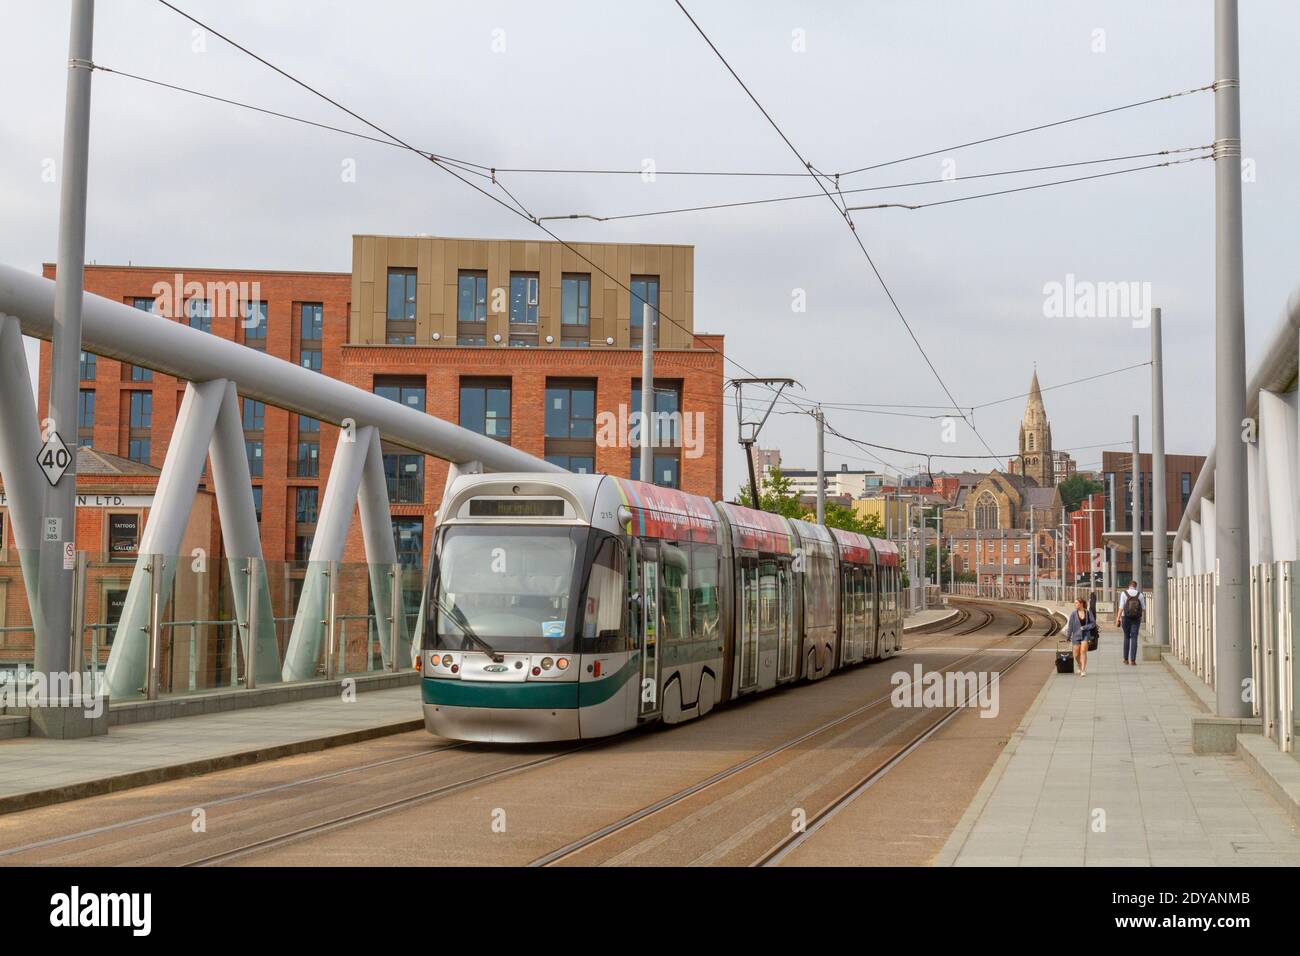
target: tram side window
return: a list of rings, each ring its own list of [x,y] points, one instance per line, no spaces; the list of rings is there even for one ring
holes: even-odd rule
[[[686,602],[689,593],[688,554],[682,547],[674,543],[665,541],[660,543],[660,615],[663,627],[662,641],[675,642],[689,639],[689,626]]]
[[[718,547],[711,544],[693,544],[692,549],[692,563],[690,583],[691,607],[691,638],[696,641],[717,641],[719,633]]]
[[[611,537],[602,542],[594,558],[588,582],[582,629],[585,652],[606,653],[630,649],[630,636],[624,627],[625,595],[625,584],[627,580],[626,554],[622,542]]]
[[[836,617],[834,601],[835,585],[835,564],[827,555],[811,554],[807,557],[805,581],[805,620],[809,626],[834,626]]]

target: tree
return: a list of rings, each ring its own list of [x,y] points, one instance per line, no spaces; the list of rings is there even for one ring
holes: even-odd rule
[[[1104,485],[1081,474],[1075,474],[1064,480],[1058,486],[1064,510],[1068,513],[1078,510],[1083,501],[1091,495],[1102,491]]]
[[[798,495],[792,493],[790,480],[784,476],[779,468],[773,468],[762,482],[759,508],[764,511],[790,518],[802,518],[804,513]],[[737,496],[737,503],[745,507],[754,507],[749,487],[743,485]]]
[[[779,468],[773,468],[764,480],[760,497],[762,510],[788,518],[796,518],[815,522],[815,512],[809,512],[802,503],[798,495],[792,492],[790,480],[783,475]],[[877,537],[884,537],[883,527],[877,515],[859,516],[850,508],[834,502],[827,502],[825,508],[825,526]],[[749,488],[743,485],[737,495],[737,503],[746,507],[753,507]]]

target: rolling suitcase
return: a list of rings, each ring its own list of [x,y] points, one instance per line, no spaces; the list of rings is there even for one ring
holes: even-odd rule
[[[1072,648],[1068,641],[1057,641],[1055,664],[1057,673],[1064,674],[1074,672],[1074,658]],[[1062,650],[1063,645],[1065,649]]]

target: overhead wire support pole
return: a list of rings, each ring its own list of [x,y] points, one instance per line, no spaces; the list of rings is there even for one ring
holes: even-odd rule
[[[753,452],[758,436],[786,387],[799,385],[794,379],[770,377],[733,378],[725,386],[735,389],[735,403],[737,415],[738,440],[747,458],[751,500],[751,507],[757,510],[763,510],[753,457]],[[744,400],[744,385],[764,385],[772,391],[772,397],[760,420],[755,421],[745,421]]]
[[[1167,527],[1164,421],[1162,315],[1160,308],[1153,308],[1151,318],[1152,370],[1152,408],[1151,441],[1152,451],[1153,567],[1151,587],[1153,600],[1152,626],[1152,642],[1157,646],[1169,644],[1168,614]]]
[[[1132,437],[1130,491],[1132,534],[1131,538],[1132,556],[1132,581],[1136,582],[1140,591],[1143,587],[1141,538],[1142,528],[1142,505],[1139,436],[1139,416],[1132,415]]]
[[[65,105],[59,224],[48,415],[52,422],[46,438],[65,433],[73,437],[71,460],[63,473],[45,493],[45,527],[40,550],[38,589],[39,604],[34,615],[35,637],[34,669],[39,673],[67,672],[70,668],[73,639],[71,628],[73,569],[65,559],[65,543],[75,543],[76,440],[85,256],[85,243],[94,12],[94,0],[74,0],[71,6],[68,71]]]
[[[647,301],[642,307],[642,367],[641,390],[641,415],[639,429],[640,447],[639,466],[639,480],[645,483],[653,483],[653,432],[655,420],[654,410],[653,369],[654,331],[658,323],[652,323],[652,309]]]
[[[1216,653],[1216,713],[1222,717],[1250,717],[1252,707],[1242,690],[1252,671],[1247,586],[1249,567],[1247,450],[1240,433],[1246,414],[1246,389],[1241,176],[1240,83],[1238,36],[1238,3],[1234,0],[1216,0],[1214,9],[1215,195],[1216,260],[1215,299],[1215,394],[1216,414],[1214,524],[1215,560],[1214,638]]]
[[[816,453],[817,457],[816,465],[817,481],[816,512],[816,524],[825,526],[825,509],[826,497],[824,456],[824,414],[819,406],[813,414],[817,425]]]

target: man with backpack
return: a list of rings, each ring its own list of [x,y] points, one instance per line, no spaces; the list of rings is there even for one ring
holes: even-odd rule
[[[1123,629],[1123,656],[1125,665],[1136,665],[1136,658],[1138,634],[1145,610],[1145,595],[1139,588],[1136,581],[1130,581],[1127,589],[1120,594],[1116,612],[1116,626]]]

